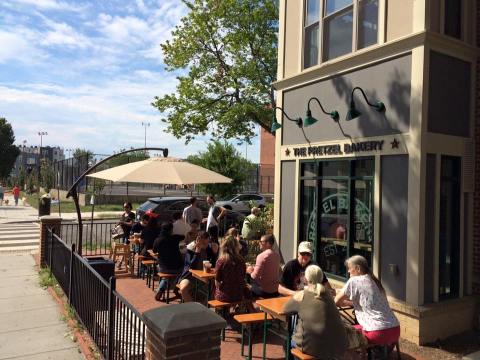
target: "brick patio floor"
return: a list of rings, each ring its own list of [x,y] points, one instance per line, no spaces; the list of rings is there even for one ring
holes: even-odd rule
[[[164,306],[171,306],[159,301],[154,300],[154,293],[151,288],[147,288],[145,280],[134,278],[119,278],[117,281],[117,291],[129,301],[138,311],[142,313],[148,310]],[[230,360],[243,360],[241,353],[241,338],[240,333],[232,330],[227,330],[225,339],[222,343],[221,348],[221,359]],[[267,353],[267,359],[284,359],[284,354],[280,339],[271,333],[268,338]],[[253,343],[253,355],[254,359],[261,359],[262,349],[262,331],[256,331],[255,337]],[[178,304],[178,300],[170,303],[173,304]],[[157,281],[154,286],[159,286]],[[244,351],[247,351],[246,346]]]

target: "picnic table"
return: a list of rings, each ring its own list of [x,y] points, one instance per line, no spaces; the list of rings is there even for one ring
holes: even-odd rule
[[[195,301],[197,301],[197,293],[200,292],[206,296],[206,303],[210,298],[210,293],[211,283],[215,278],[215,269],[211,269],[210,273],[203,270],[198,270],[190,269],[190,271],[194,279],[195,279],[194,296]],[[199,285],[203,284],[206,289],[204,292]]]

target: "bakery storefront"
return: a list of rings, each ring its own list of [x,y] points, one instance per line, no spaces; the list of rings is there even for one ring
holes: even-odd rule
[[[476,299],[472,296],[472,229],[473,153],[472,138],[471,63],[433,50],[429,52],[429,74],[424,74],[424,48],[404,51],[372,61],[365,65],[333,74],[320,71],[277,82],[278,107],[275,118],[281,126],[276,131],[275,216],[275,232],[284,261],[297,257],[297,243],[307,240],[314,244],[315,257],[333,284],[340,288],[348,276],[344,262],[349,256],[360,254],[366,258],[386,289],[389,300],[401,323],[402,337],[418,343],[426,343],[458,333],[472,327],[475,314]],[[360,90],[352,92],[357,117],[347,116],[351,110],[352,90],[360,86],[365,95]],[[421,83],[429,89],[429,101],[423,96]],[[372,106],[379,101],[384,104],[385,110]],[[329,116],[334,110],[339,112],[339,120]],[[306,121],[310,112],[317,122]],[[449,67],[449,75],[444,74],[445,67]]]

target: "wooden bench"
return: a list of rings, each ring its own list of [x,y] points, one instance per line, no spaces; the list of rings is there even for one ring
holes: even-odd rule
[[[315,360],[318,359],[310,355],[303,353],[300,349],[296,348],[292,348],[291,350],[291,354],[297,359],[302,360]]]
[[[216,313],[219,313],[224,319],[228,316],[226,316],[226,311],[229,311],[230,308],[234,306],[243,304],[246,302],[250,302],[253,300],[249,299],[233,302],[225,302],[217,300],[209,300],[207,304],[208,307],[214,309]],[[222,329],[222,341],[226,340],[225,339],[225,329]]]
[[[143,260],[142,259],[141,264],[147,268],[146,273],[146,284],[150,289],[151,279],[153,276],[154,271],[152,271],[154,267],[156,262],[153,260]]]
[[[233,316],[235,320],[242,325],[241,336],[241,355],[244,356],[245,330],[247,331],[248,337],[248,354],[247,359],[252,360],[252,325],[255,324],[263,323],[265,319],[265,313],[259,312],[260,313],[241,314]],[[267,320],[273,320],[272,316],[268,314],[267,316]]]

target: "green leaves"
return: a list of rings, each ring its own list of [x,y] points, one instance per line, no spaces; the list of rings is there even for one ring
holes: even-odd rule
[[[11,126],[6,119],[0,117],[0,179],[4,179],[8,177],[14,166],[16,159],[20,153],[20,150],[14,145],[15,137]]]
[[[165,56],[164,61],[169,71],[180,71],[179,82],[175,93],[155,98],[152,105],[165,115],[163,121],[168,124],[167,132],[171,133],[178,138],[185,138],[187,143],[197,135],[204,135],[208,133],[215,137],[240,139],[249,141],[255,134],[255,123],[269,130],[272,112],[266,105],[275,103],[272,85],[276,78],[277,66],[277,23],[278,11],[275,0],[182,0],[192,10],[174,30],[172,40],[161,45]]]
[[[222,197],[236,193],[249,175],[251,170],[254,166],[252,163],[240,156],[239,152],[230,143],[218,141],[213,141],[208,145],[207,150],[196,155],[189,156],[187,160],[192,163],[214,171],[230,178],[233,180],[231,184],[215,184],[201,185],[200,187],[207,193]]]

